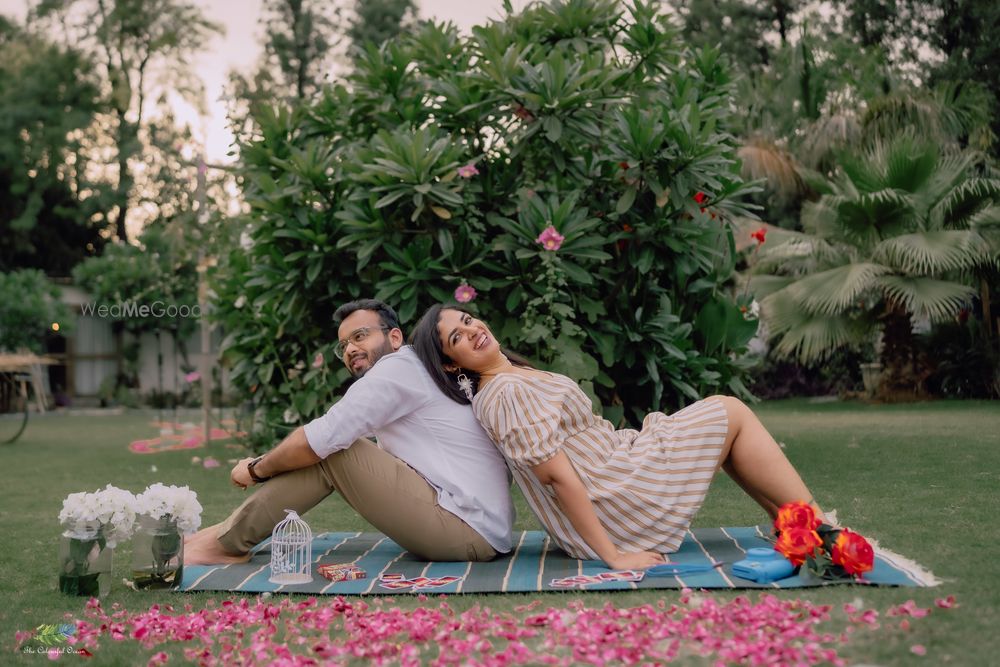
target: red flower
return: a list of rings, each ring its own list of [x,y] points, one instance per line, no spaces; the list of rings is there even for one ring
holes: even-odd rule
[[[633,230],[632,226],[627,223],[626,222],[623,226],[622,231],[626,232],[627,233],[633,231]]]
[[[832,548],[831,558],[833,563],[842,567],[849,574],[860,574],[872,570],[874,561],[874,553],[871,546],[864,537],[845,528],[839,534]]]
[[[621,169],[625,170],[629,168],[629,163],[625,161],[622,161],[618,163],[618,165]]]
[[[530,122],[534,120],[533,114],[527,109],[521,105],[517,105],[514,109],[515,116],[522,120],[526,122]]]
[[[693,197],[694,201],[700,205],[706,202],[708,198],[706,194],[702,191],[698,191]]]
[[[807,503],[800,501],[785,503],[780,509],[773,525],[777,531],[782,532],[792,528],[799,528],[809,530],[814,530],[819,527],[821,521],[816,515],[812,507]]]
[[[762,245],[765,241],[767,231],[767,227],[762,227],[750,234],[752,239],[756,241],[758,245]]]
[[[793,527],[783,531],[777,540],[774,548],[794,565],[798,566],[803,564],[807,557],[815,555],[822,546],[822,541],[816,531],[811,529]]]

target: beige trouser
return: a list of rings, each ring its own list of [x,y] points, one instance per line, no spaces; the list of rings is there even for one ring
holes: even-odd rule
[[[438,505],[436,492],[426,480],[405,463],[366,439],[359,439],[346,449],[334,453],[315,465],[279,475],[265,482],[219,526],[218,540],[227,553],[244,554],[270,534],[277,523],[285,518],[285,508],[303,514],[336,490],[362,517],[406,550],[422,559],[438,561],[489,561],[497,555],[491,545],[477,532],[455,515]]]

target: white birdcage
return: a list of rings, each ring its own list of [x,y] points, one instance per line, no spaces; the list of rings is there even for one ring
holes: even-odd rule
[[[312,564],[312,533],[310,528],[298,515],[295,511],[286,509],[287,517],[276,525],[272,533],[271,548],[271,574],[269,581],[276,584],[300,584],[312,582],[311,568]]]

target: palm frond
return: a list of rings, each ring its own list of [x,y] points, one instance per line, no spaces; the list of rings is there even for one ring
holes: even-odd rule
[[[990,206],[969,217],[969,229],[983,230],[990,228],[994,228],[1000,226],[1000,206]]]
[[[839,196],[830,197],[827,205],[836,208],[838,225],[842,236],[856,245],[865,246],[872,246],[882,238],[903,232],[917,225],[912,202],[905,193],[890,188],[864,193],[856,197],[850,198]]]
[[[952,317],[977,294],[974,288],[955,282],[925,277],[889,275],[880,277],[878,281],[888,298],[899,303],[909,312],[917,315],[929,317],[933,321],[945,321]]]
[[[933,91],[933,96],[941,108],[942,125],[954,136],[967,136],[971,138],[984,132],[988,133],[991,119],[991,97],[985,88],[966,81],[945,81],[938,84]]]
[[[783,289],[796,280],[794,276],[785,276],[756,274],[751,276],[748,291],[759,301],[767,297],[777,291]]]
[[[842,264],[851,260],[854,254],[849,247],[840,246],[818,236],[785,230],[781,230],[768,239],[768,243],[763,246],[757,256],[754,268],[756,273],[778,273],[794,275],[807,271],[814,271],[821,268]]]
[[[796,358],[803,363],[810,363],[823,358],[839,347],[860,345],[867,339],[871,330],[871,322],[863,318],[854,319],[843,315],[833,316],[807,312],[797,305],[795,298],[788,294],[786,289],[774,293],[762,301],[762,316],[770,332],[779,339],[774,348],[774,353],[781,358]]]
[[[936,173],[939,151],[938,147],[930,142],[920,141],[904,135],[899,137],[890,144],[885,157],[886,161],[886,186],[909,193],[918,192],[932,177]]]
[[[771,141],[759,137],[748,140],[737,152],[737,156],[742,162],[741,174],[747,180],[766,179],[770,188],[787,198],[791,198],[807,191],[807,186],[799,171],[800,167],[792,155]]]
[[[968,230],[939,230],[941,231],[920,232],[902,235],[887,239],[879,244],[873,252],[873,259],[892,267],[906,274],[931,275],[949,271],[966,269],[981,264],[989,257],[989,249],[987,241],[977,232]]]
[[[885,145],[878,143],[858,154],[845,153],[840,156],[839,165],[841,171],[846,178],[840,179],[839,188],[845,196],[856,196],[861,193],[880,190],[886,187],[885,178]]]
[[[867,108],[861,119],[861,125],[864,140],[870,142],[886,140],[908,131],[917,131],[937,141],[946,141],[952,139],[942,124],[940,103],[922,91],[908,90],[903,89],[869,101]]]
[[[876,287],[878,277],[890,272],[887,267],[872,263],[851,263],[814,274],[799,280],[785,289],[806,311],[828,315],[837,315],[855,306],[860,296]]]
[[[836,151],[857,144],[861,135],[861,126],[856,114],[851,109],[841,109],[835,113],[822,116],[811,123],[804,129],[799,153],[807,165],[815,168],[822,167]]]
[[[836,238],[841,235],[841,229],[837,217],[836,207],[831,205],[836,195],[823,196],[819,201],[803,203],[800,217],[802,226],[805,231],[816,236],[827,239]]]
[[[963,228],[968,226],[970,219],[985,208],[1000,202],[1000,180],[976,178],[972,178],[960,183],[943,199],[931,209],[930,220],[937,226],[947,228]]]

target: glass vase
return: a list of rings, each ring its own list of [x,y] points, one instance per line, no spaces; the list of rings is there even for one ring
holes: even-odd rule
[[[91,597],[103,597],[109,594],[112,570],[113,547],[109,546],[101,532],[98,530],[91,533],[77,533],[65,532],[61,537],[59,547],[59,589],[63,594]]]
[[[183,537],[175,521],[169,515],[156,519],[144,515],[138,518],[136,531],[133,537],[132,575],[136,587],[140,589],[166,589],[179,585],[183,574]]]

